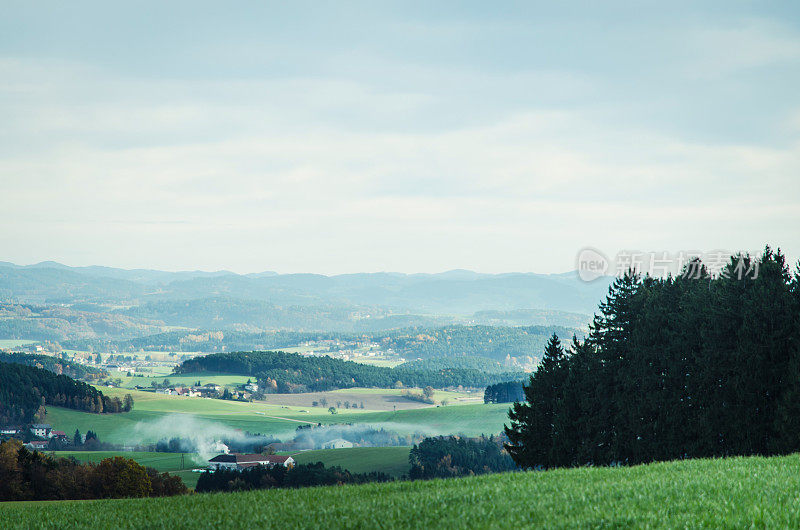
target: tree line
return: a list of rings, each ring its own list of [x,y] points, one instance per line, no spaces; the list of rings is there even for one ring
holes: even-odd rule
[[[720,273],[712,276],[698,259],[690,262],[678,277],[654,278],[630,271],[612,284],[585,341],[574,339],[565,350],[556,334],[548,342],[540,365],[524,387],[525,403],[515,403],[509,413],[510,425],[506,427],[509,452],[519,465],[526,468],[583,465],[629,464],[678,458],[784,454],[800,450],[800,289],[800,266],[791,274],[783,254],[768,247],[760,256],[734,255]]]
[[[284,393],[333,390],[340,388],[365,387],[386,388],[407,386],[440,388],[461,386],[472,387],[484,387],[489,384],[518,377],[516,373],[487,373],[473,369],[410,370],[399,367],[393,368],[373,366],[324,356],[310,357],[277,351],[256,351],[213,354],[187,360],[174,369],[176,373],[218,372],[254,376],[259,380],[259,386],[267,392]]]
[[[185,494],[189,492],[179,477],[144,467],[132,460],[118,457],[104,459],[99,464],[89,463],[82,464],[73,459],[57,458],[35,451],[28,451],[18,439],[0,443],[0,478],[0,501],[17,501],[118,498],[131,497],[155,497]]]
[[[284,331],[264,332],[247,332],[231,330],[215,331],[172,331],[132,338],[115,340],[95,339],[75,339],[62,341],[64,348],[79,350],[131,352],[140,350],[155,351],[195,352],[199,348],[207,352],[267,350],[278,350],[312,342],[333,341],[351,346],[366,343],[380,344],[382,348],[391,349],[406,358],[415,359],[440,358],[439,364],[446,358],[480,358],[503,362],[509,356],[520,357],[535,356],[546,345],[547,337],[553,333],[567,335],[578,331],[560,326],[515,326],[453,325],[444,327],[415,326],[383,331],[374,331],[361,333]],[[485,369],[490,366],[492,371],[502,371],[496,364],[488,363],[484,360],[467,360],[455,365],[451,364],[445,367]],[[444,366],[424,366],[424,368],[439,368]]]
[[[108,373],[104,370],[86,366],[79,363],[46,355],[36,354],[29,354],[18,352],[0,352],[0,362],[23,364],[45,369],[52,372],[65,375],[74,379],[91,380],[107,377]]]
[[[326,468],[322,462],[306,464],[301,464],[288,468],[281,465],[267,466],[258,466],[240,471],[220,469],[213,472],[207,471],[200,476],[195,491],[199,493],[226,491],[224,492],[277,488],[295,488],[315,486],[351,484],[361,484],[371,482],[386,482],[392,480],[388,475],[379,472],[361,473],[353,473],[338,466]]]
[[[43,415],[45,404],[96,413],[129,411],[133,405],[133,399],[128,395],[122,401],[119,397],[110,398],[89,384],[77,381],[65,375],[58,375],[47,370],[21,364],[0,362],[0,425],[27,424],[33,422],[36,417]]]
[[[525,394],[523,388],[524,381],[508,381],[489,385],[484,392],[484,403],[505,403],[521,401],[525,400]]]
[[[408,476],[412,479],[426,479],[465,476],[508,471],[514,470],[517,466],[504,448],[503,443],[500,439],[493,437],[470,438],[454,436],[439,436],[426,438],[412,448],[409,457],[411,468]]]

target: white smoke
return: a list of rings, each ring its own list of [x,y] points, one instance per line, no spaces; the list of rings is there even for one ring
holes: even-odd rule
[[[133,428],[130,438],[140,443],[153,442],[163,439],[180,438],[190,440],[196,448],[197,458],[198,463],[205,463],[211,458],[221,453],[228,453],[230,448],[221,441],[222,439],[244,442],[251,438],[240,430],[234,429],[223,424],[199,419],[191,415],[175,413],[164,416],[154,421],[139,422]]]

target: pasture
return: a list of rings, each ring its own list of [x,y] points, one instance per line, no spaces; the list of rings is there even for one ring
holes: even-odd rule
[[[123,388],[127,388],[131,389],[137,386],[150,387],[153,382],[161,386],[167,379],[172,385],[179,386],[193,386],[200,382],[200,385],[204,385],[214,383],[221,386],[236,387],[243,385],[249,380],[255,380],[246,376],[231,375],[227,374],[209,373],[186,374],[176,375],[169,373],[162,375],[151,375],[140,377],[130,377],[113,373],[112,378],[121,378]]]
[[[267,394],[263,401],[270,404],[285,405],[306,408],[312,407],[314,402],[325,410],[330,406],[341,408],[346,401],[354,408],[364,405],[364,410],[380,411],[416,409],[420,408],[431,407],[430,404],[406,398],[402,394],[403,390],[397,389],[363,388],[354,388],[322,392],[283,394]],[[445,402],[451,405],[483,402],[483,393],[475,393],[437,390],[431,398],[438,403]],[[422,389],[416,388],[406,389],[417,394],[421,393]],[[321,403],[328,403],[323,407]],[[346,409],[339,412],[347,412]]]
[[[22,346],[32,344],[39,342],[35,340],[17,339],[0,339],[0,349],[12,348],[16,348]]]
[[[758,527],[793,528],[800,526],[800,505],[797,500],[800,493],[799,455],[783,457],[761,457],[679,461],[630,467],[565,469],[540,472],[510,473],[454,479],[298,489],[266,490],[239,493],[195,495],[169,498],[108,500],[83,502],[7,503],[3,506],[3,525],[10,528],[152,528],[156,527],[193,528],[371,528],[376,526],[398,528],[578,528],[686,528],[709,527],[742,528]]]
[[[183,397],[118,389],[103,389],[104,393],[121,396],[130,391],[136,401],[132,412],[115,414],[95,414],[48,406],[46,422],[53,424],[55,428],[72,434],[77,428],[83,433],[91,429],[104,441],[127,445],[157,441],[161,437],[184,436],[188,433],[217,432],[239,430],[282,437],[292,436],[298,425],[309,423],[354,423],[380,426],[404,434],[417,432],[430,435],[459,433],[467,435],[499,433],[507,419],[508,405],[482,404],[436,407],[391,411],[379,411],[344,409],[333,415],[321,407],[304,407]]]
[[[410,447],[356,447],[352,448],[313,450],[292,454],[292,458],[299,464],[322,462],[326,467],[339,466],[354,473],[382,472],[394,477],[400,477],[408,473],[410,468],[409,459]]]

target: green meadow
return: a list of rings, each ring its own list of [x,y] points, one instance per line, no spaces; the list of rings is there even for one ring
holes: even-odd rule
[[[15,339],[0,339],[0,349],[7,348],[14,348],[25,345],[32,344],[39,342],[35,340]]]
[[[260,491],[220,494],[198,494],[173,498],[31,503],[6,503],[1,509],[4,528],[212,528],[227,527],[276,528],[577,528],[690,528],[707,527],[748,528],[752,527],[793,528],[800,526],[800,456],[793,455],[785,457],[761,457],[679,461],[624,468],[585,468],[478,476],[458,479]]]
[[[240,386],[253,379],[246,376],[233,375],[229,374],[207,373],[184,374],[178,375],[168,374],[161,376],[129,377],[121,373],[118,375],[114,372],[112,379],[118,378],[122,380],[122,386],[125,388],[134,388],[135,386],[150,387],[153,382],[160,385],[167,379],[172,385],[179,386],[195,386],[199,381],[201,385],[213,383],[223,386],[236,387]]]
[[[292,458],[299,464],[322,462],[326,467],[339,466],[352,472],[359,473],[365,473],[377,471],[382,472],[394,477],[400,477],[408,473],[410,468],[409,459],[410,447],[356,447],[352,448],[330,449],[306,451],[292,454]]]
[[[499,433],[507,419],[508,406],[504,404],[476,404],[389,411],[377,411],[345,409],[333,415],[322,408],[297,407],[201,398],[192,398],[118,389],[103,389],[104,393],[113,396],[130,392],[136,400],[132,412],[115,414],[94,414],[56,407],[47,407],[46,421],[58,429],[71,434],[78,428],[83,434],[88,430],[94,430],[102,441],[131,445],[141,442],[155,442],[159,436],[141,433],[140,423],[155,423],[173,414],[189,416],[199,421],[216,423],[234,429],[277,436],[290,434],[300,425],[310,423],[358,423],[374,425],[382,424],[385,428],[404,434],[418,432],[431,435],[457,433],[471,435]]]

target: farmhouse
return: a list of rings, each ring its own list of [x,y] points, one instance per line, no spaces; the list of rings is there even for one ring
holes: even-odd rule
[[[257,466],[270,466],[281,465],[288,468],[293,466],[295,462],[292,458],[288,456],[253,454],[230,453],[232,454],[221,454],[209,460],[209,469],[213,470],[224,469],[241,471],[242,470]]]
[[[321,445],[323,449],[332,449],[351,448],[355,445],[351,442],[341,438],[337,438],[329,441]]]
[[[47,424],[34,424],[29,428],[32,434],[38,437],[49,437],[50,433],[52,429],[51,425]]]
[[[49,442],[45,441],[32,441],[25,444],[26,448],[32,451],[40,451],[47,450]]]
[[[56,430],[50,432],[50,437],[61,441],[65,441],[67,440],[67,436],[65,432],[63,431],[54,431]]]

